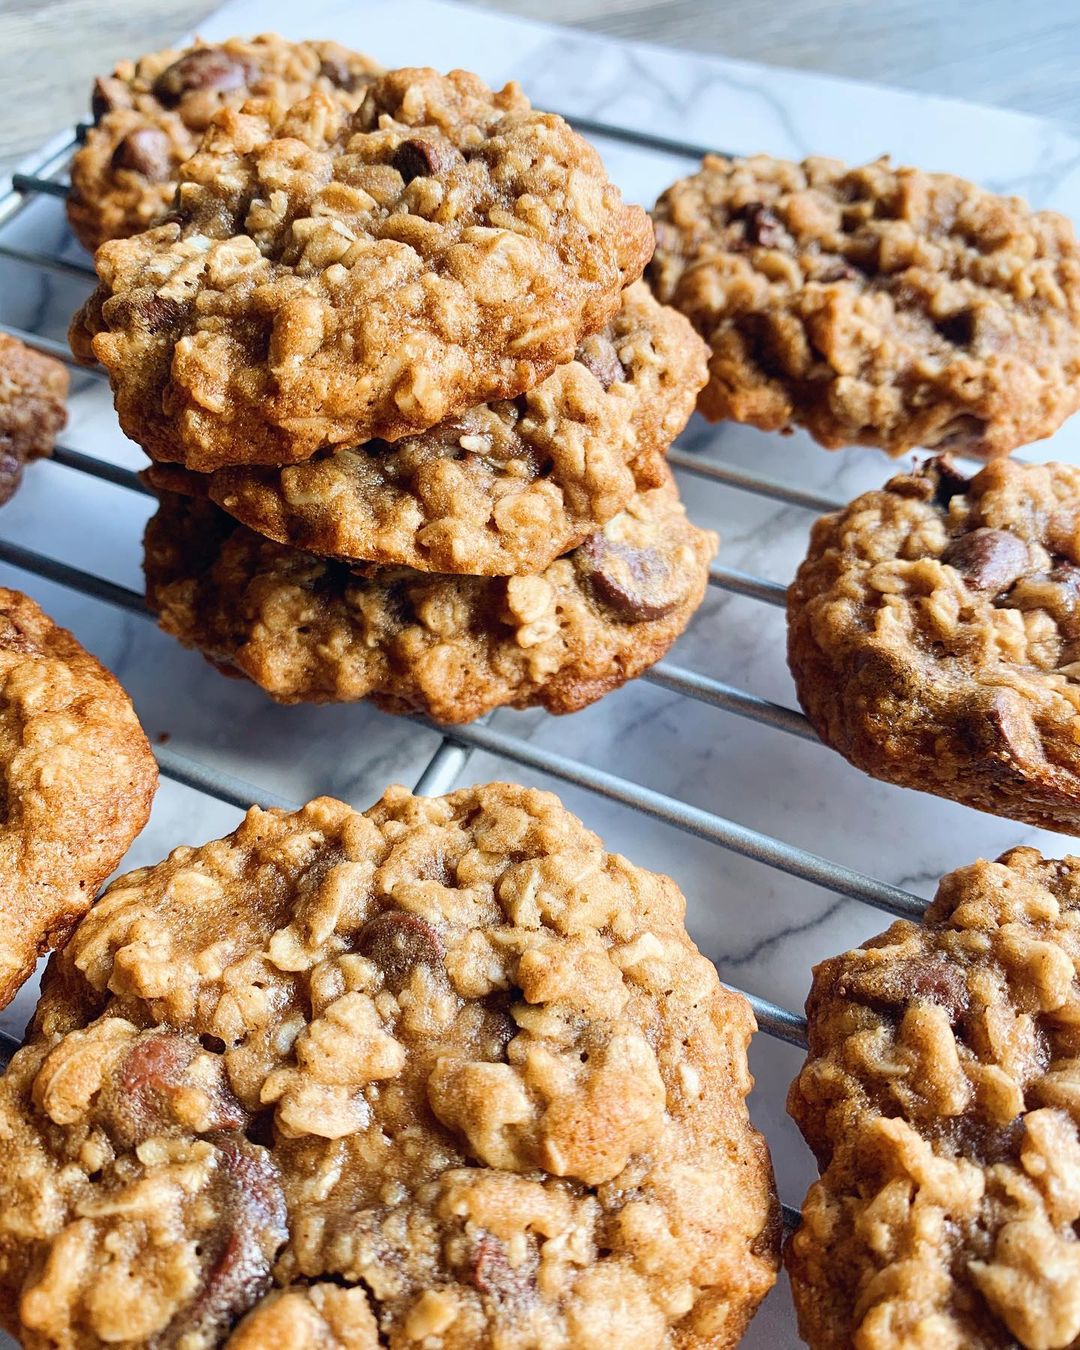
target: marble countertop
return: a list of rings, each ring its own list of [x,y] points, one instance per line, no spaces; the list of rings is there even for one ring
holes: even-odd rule
[[[387,64],[465,65],[494,82],[516,76],[537,103],[579,117],[739,152],[826,153],[857,161],[885,151],[928,168],[951,170],[1080,218],[1080,133],[1064,124],[932,97],[560,30],[427,0],[309,0],[302,10],[278,0],[237,0],[201,26],[206,37],[273,27],[298,38],[315,31],[370,50]],[[826,749],[639,681],[572,718],[501,712],[492,726],[929,897],[942,872],[1024,842],[1060,856],[1070,841],[867,779]],[[150,737],[292,799],[326,791],[365,806],[391,781],[415,782],[438,739],[432,732],[363,707],[277,708],[252,687],[224,679],[140,618],[2,566],[0,581],[25,588],[115,670],[131,692]],[[478,753],[467,766],[466,780],[511,777],[551,787],[617,850],[676,877],[688,897],[690,929],[726,980],[792,1008],[802,1005],[812,963],[884,928],[885,915],[598,797]],[[150,507],[145,498],[52,464],[36,465],[0,519],[1,536],[136,589],[140,584],[140,529]],[[779,610],[714,588],[693,625],[671,655],[674,662],[790,706],[795,700],[784,662],[783,616]],[[801,435],[784,438],[694,420],[680,444],[704,456],[842,501],[886,479],[893,465],[876,451],[827,454]],[[693,518],[722,532],[720,563],[784,583],[805,549],[810,513],[682,475],[683,491]],[[784,1199],[798,1204],[811,1172],[808,1154],[783,1112],[784,1091],[800,1060],[796,1050],[759,1035],[753,1048],[753,1115],[770,1140]],[[0,259],[0,320],[59,338],[88,285],[82,278],[26,271]],[[130,853],[131,864],[155,861],[176,844],[200,841],[234,826],[239,812],[164,781],[149,827]],[[126,466],[140,466],[140,454],[121,435],[101,383],[78,376],[65,443]],[[612,173],[629,197],[646,203],[693,164],[689,158],[596,136]],[[76,266],[87,261],[66,233],[60,204],[41,199],[4,232],[5,242],[58,250]],[[783,1350],[798,1344],[783,1287],[768,1300],[744,1344]],[[1080,460],[1080,417],[1027,456]],[[14,1029],[29,1006],[25,995],[3,1020]]]

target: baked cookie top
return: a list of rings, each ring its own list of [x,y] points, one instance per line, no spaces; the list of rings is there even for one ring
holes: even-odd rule
[[[166,50],[119,64],[110,76],[95,80],[92,101],[94,123],[72,162],[68,217],[75,235],[92,252],[105,240],[132,236],[159,222],[173,204],[180,165],[194,153],[212,116],[224,106],[239,106],[252,97],[270,97],[290,105],[317,89],[350,113],[359,105],[365,85],[382,69],[370,59],[333,42],[291,42],[271,33],[248,40],[237,37],[213,45],[200,41],[180,51]]]
[[[814,157],[798,164],[763,156],[734,160],[709,155],[698,173],[675,184],[661,196],[654,211],[657,247],[650,273],[657,295],[686,313],[711,346],[710,380],[698,404],[705,415],[778,431],[801,425],[828,449],[854,444],[879,446],[894,455],[921,446],[992,458],[1052,433],[1080,404],[1080,251],[1070,222],[1054,212],[1034,212],[1020,199],[996,196],[954,176],[894,167],[885,159],[856,168]]]
[[[684,931],[685,901],[673,882],[611,854],[552,794],[495,783],[428,800],[395,787],[364,814],[325,797],[292,814],[252,809],[235,833],[119,879],[51,965],[30,1037],[0,1084],[0,1318],[35,1343],[317,1348],[425,1344],[455,1350],[597,1347],[612,1337],[630,1350],[734,1345],[775,1274],[779,1221],[767,1149],[747,1119],[749,1006],[726,989]]]
[[[51,454],[55,438],[67,421],[66,404],[70,378],[63,364],[54,358],[34,350],[10,335],[0,333],[0,505],[9,500],[19,486],[24,465],[28,462]]]
[[[275,543],[238,524],[206,499],[167,493],[146,531],[145,562],[148,601],[162,628],[224,668],[244,674],[281,703],[371,700],[393,712],[424,712],[445,723],[465,723],[500,706],[542,706],[555,713],[576,711],[641,673],[663,655],[686,626],[704,594],[717,539],[689,523],[667,470],[661,486],[638,494],[621,513],[577,548],[536,575],[491,578],[423,573],[404,568],[354,568]]]
[[[56,626],[31,599],[15,591],[0,587],[0,864],[0,1008],[7,1005],[43,953],[62,943],[147,820],[157,781],[157,765],[128,697],[114,677],[65,630]]]
[[[788,595],[788,654],[800,701],[820,738],[869,774],[1053,830],[1080,832],[1080,467],[994,462],[968,481],[945,461],[898,477],[815,524],[807,557]]]
[[[318,554],[446,573],[519,574],[540,571],[624,509],[639,483],[657,479],[656,461],[686,424],[706,375],[707,349],[681,314],[656,302],[642,281],[625,291],[621,309],[601,333],[583,339],[573,361],[557,368],[544,382],[516,399],[481,405],[430,430],[392,444],[376,441],[283,468],[248,467],[217,470],[206,485],[212,501],[262,535]],[[148,471],[149,482],[169,488],[173,468]]]
[[[900,921],[877,939],[817,967],[808,1003],[809,1055],[789,1095],[789,1109],[817,1157],[824,1175],[812,1186],[787,1254],[801,1333],[814,1350],[884,1350],[917,1345],[970,1350],[1075,1346],[1080,1340],[1080,1240],[1077,1026],[1080,1022],[1080,858],[1048,860],[1023,847],[946,875],[922,925]]]
[[[368,85],[352,118],[322,92],[288,108],[267,99],[216,114],[199,151],[181,167],[174,222],[101,248],[95,261],[102,286],[76,319],[80,352],[91,334],[93,353],[110,373],[122,426],[152,456],[206,472],[231,464],[287,464],[322,450],[419,432],[486,401],[517,396],[572,359],[583,336],[600,330],[619,308],[622,289],[639,276],[652,248],[652,226],[642,209],[623,204],[596,151],[557,116],[535,111],[514,83],[495,93],[468,72],[405,69],[389,72]]]

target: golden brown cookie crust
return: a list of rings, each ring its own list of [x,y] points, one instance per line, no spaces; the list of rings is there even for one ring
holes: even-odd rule
[[[958,800],[979,809],[1071,834],[1080,830],[1080,468],[1061,464],[1029,465],[999,460],[967,481],[946,463],[899,476],[814,525],[809,552],[788,594],[788,655],[800,702],[822,740],[874,777]]]
[[[539,573],[626,507],[638,485],[658,480],[655,461],[684,427],[706,375],[707,350],[682,315],[660,305],[640,281],[626,290],[620,311],[601,333],[585,338],[575,358],[517,400],[483,405],[426,432],[395,443],[373,442],[284,468],[252,467],[217,470],[205,486],[212,500],[251,529],[276,541],[322,555],[435,572],[498,575]],[[149,483],[167,488],[175,476],[170,466],[150,469]]]
[[[407,569],[373,568],[361,575],[346,565],[274,543],[235,523],[208,500],[164,493],[159,511],[146,528],[145,557],[148,602],[165,630],[219,665],[246,675],[281,703],[371,700],[393,712],[426,712],[441,722],[468,722],[499,706],[542,706],[555,713],[575,711],[636,676],[662,656],[686,626],[704,594],[717,537],[689,523],[668,471],[662,486],[638,494],[621,514],[572,553],[551,564],[541,575],[495,578],[424,574]]]
[[[869,944],[817,966],[808,1003],[809,1055],[789,1097],[789,1108],[818,1159],[823,1178],[813,1185],[786,1255],[802,1334],[813,1350],[886,1350],[919,1345],[945,1350],[1070,1347],[1080,1343],[1080,1270],[1076,1035],[1080,1006],[1075,970],[1080,959],[1080,859],[1046,860],[1025,847],[946,875],[922,924],[899,922]]]
[[[550,794],[497,783],[427,800],[395,787],[365,814],[325,797],[292,814],[252,809],[236,833],[119,879],[50,966],[30,1037],[0,1082],[0,1319],[27,1343],[176,1345],[181,1329],[199,1346],[373,1347],[438,1341],[443,1350],[595,1349],[614,1338],[623,1350],[721,1350],[735,1344],[775,1275],[779,1215],[766,1146],[747,1119],[749,1006],[722,986],[684,931],[685,902],[673,882],[613,854]]]
[[[0,587],[0,802],[0,1007],[5,1007],[31,972],[39,956],[63,942],[146,822],[157,783],[157,765],[128,697],[114,677],[25,595]]]
[[[66,402],[69,386],[68,372],[61,362],[52,357],[36,351],[10,335],[0,333],[0,505],[4,504],[18,488],[25,463],[51,455],[56,436],[67,421]]]
[[[825,448],[873,444],[895,455],[920,446],[991,458],[1051,434],[1080,404],[1080,251],[1070,222],[1055,212],[1033,212],[1021,199],[996,196],[956,177],[893,167],[885,158],[855,169],[822,157],[794,163],[761,155],[736,161],[708,155],[700,172],[669,187],[653,209],[658,244],[649,275],[659,298],[683,310],[712,347],[709,382],[698,404],[705,416],[750,423],[767,431],[802,426]]]
[[[212,116],[224,106],[238,107],[252,97],[270,97],[289,105],[318,89],[347,112],[357,109],[365,86],[382,69],[370,59],[333,42],[290,42],[272,33],[249,39],[236,37],[211,45],[200,40],[183,50],[166,50],[119,64],[109,77],[96,79],[92,98],[94,124],[72,162],[67,214],[75,235],[92,252],[105,240],[130,237],[159,222],[173,205],[180,165],[194,153]]]
[[[652,226],[641,208],[623,204],[596,151],[557,116],[534,111],[515,84],[495,93],[470,73],[409,69],[389,72],[368,85],[359,110],[351,119],[319,92],[290,108],[266,100],[216,114],[199,151],[181,169],[175,222],[102,247],[95,258],[102,288],[75,320],[79,351],[88,344],[110,374],[122,427],[152,456],[204,472],[233,464],[288,464],[325,449],[414,434],[484,402],[517,396],[572,359],[584,335],[599,331],[618,309],[623,288],[639,276],[652,248]]]

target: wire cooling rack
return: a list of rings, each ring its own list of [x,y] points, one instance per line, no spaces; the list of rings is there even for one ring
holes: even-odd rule
[[[886,882],[623,777],[547,749],[483,723],[447,729],[418,717],[414,721],[439,732],[442,739],[414,785],[417,793],[436,796],[452,789],[477,749],[580,788],[738,854],[893,915],[918,918],[926,905],[922,898]],[[52,141],[32,165],[13,176],[9,189],[0,196],[0,260],[93,285],[92,266],[31,248],[9,237],[14,221],[39,196],[65,198],[68,190],[64,175],[84,128]],[[665,660],[640,677],[656,686],[795,737],[817,739],[801,712]],[[154,622],[141,593],[25,546],[0,538],[0,562]],[[669,453],[670,464],[680,473],[817,514],[842,504],[820,494],[703,459],[677,445]],[[254,804],[291,808],[297,805],[264,786],[256,786],[157,744],[154,749],[163,776],[242,810]],[[588,135],[698,162],[707,147],[568,115],[567,120]],[[105,481],[134,493],[148,494],[134,471],[63,443],[56,445],[52,461],[69,471]],[[752,1006],[762,1033],[799,1048],[805,1044],[805,1018],[749,990],[739,990]],[[710,585],[768,606],[784,606],[786,588],[779,583],[716,564],[710,571]],[[0,322],[0,329],[71,364],[67,346],[45,335]],[[10,1057],[19,1042],[0,1031],[0,1062]],[[785,1204],[785,1222],[797,1221],[798,1211]],[[86,376],[104,380],[103,372],[81,371]]]

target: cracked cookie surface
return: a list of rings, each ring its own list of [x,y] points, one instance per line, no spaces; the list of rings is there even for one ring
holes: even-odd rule
[[[445,1350],[581,1350],[731,1347],[775,1278],[780,1221],[767,1150],[745,1112],[752,1013],[742,997],[726,991],[684,930],[685,901],[673,882],[612,853],[549,793],[494,783],[427,800],[395,787],[364,814],[325,797],[294,813],[252,809],[235,833],[117,880],[50,966],[28,1041],[0,1081],[0,1317],[30,1350],[54,1344],[252,1349],[278,1343],[302,1350],[429,1346]]]
[[[381,70],[375,62],[334,42],[291,42],[271,33],[249,39],[235,37],[214,45],[200,41],[182,50],[166,50],[119,64],[110,76],[95,80],[92,101],[94,123],[73,159],[67,213],[74,234],[92,252],[105,240],[130,237],[158,223],[173,205],[180,165],[194,154],[212,116],[224,106],[238,107],[251,97],[269,97],[289,105],[318,89],[349,113],[359,105],[365,85]]]
[[[266,99],[216,114],[199,151],[182,166],[174,222],[101,247],[94,261],[102,284],[73,322],[73,347],[107,367],[122,428],[152,456],[203,472],[233,464],[289,464],[323,450],[420,432],[481,403],[515,397],[543,380],[619,310],[622,289],[639,276],[652,248],[652,226],[642,209],[623,204],[596,151],[557,116],[534,110],[515,84],[495,93],[469,72],[391,71],[368,85],[352,118],[318,92],[288,109]]]
[[[15,591],[0,587],[0,1007],[5,1006],[32,971],[39,956],[63,942],[147,820],[157,781],[156,762],[128,697],[114,677],[65,630],[56,626],[31,599]]]
[[[16,338],[0,332],[0,506],[10,499],[19,486],[25,463],[51,455],[56,435],[67,422],[66,403],[69,386],[68,372],[61,362],[29,347]]]
[[[817,1157],[823,1176],[812,1186],[787,1254],[801,1333],[814,1350],[908,1350],[932,1346],[936,1350],[1043,1350],[1080,1345],[1080,1142],[1078,1028],[1080,1024],[1080,857],[1046,861],[1033,849],[1021,848],[946,875],[922,923],[897,922],[881,937],[817,967],[808,1003],[809,1055],[789,1097],[789,1109]]]
[[[1080,468],[996,461],[968,481],[945,461],[900,476],[814,524],[809,552],[788,592],[788,656],[800,702],[821,739],[871,775],[1049,829],[1080,834]]]
[[[395,443],[372,442],[282,469],[253,467],[218,470],[205,486],[212,500],[241,522],[264,536],[317,554],[437,572],[482,575],[525,574],[542,570],[625,508],[639,485],[657,477],[655,461],[684,427],[706,375],[706,349],[682,315],[657,303],[640,281],[626,290],[620,311],[602,332],[584,339],[574,359],[516,400],[482,405],[428,431]],[[173,468],[149,469],[150,484],[168,489]]]
[[[1080,404],[1080,251],[1071,224],[1057,212],[1033,212],[1021,199],[996,196],[956,177],[893,166],[885,159],[856,168],[814,157],[799,164],[763,156],[734,160],[709,155],[698,173],[669,187],[653,209],[658,247],[649,272],[658,297],[684,311],[711,346],[710,380],[698,404],[706,417],[744,422],[772,431],[801,426],[824,446],[875,445],[895,454],[920,446],[991,458],[1052,433]]]
[[[441,722],[468,722],[499,706],[542,706],[555,713],[576,711],[636,676],[662,656],[686,626],[703,597],[717,537],[689,523],[668,471],[662,486],[642,492],[602,530],[537,575],[489,578],[422,573],[403,568],[354,569],[273,542],[240,525],[207,500],[167,492],[147,529],[144,551],[148,602],[165,630],[221,667],[245,675],[282,703],[368,699],[393,712],[426,712]]]

